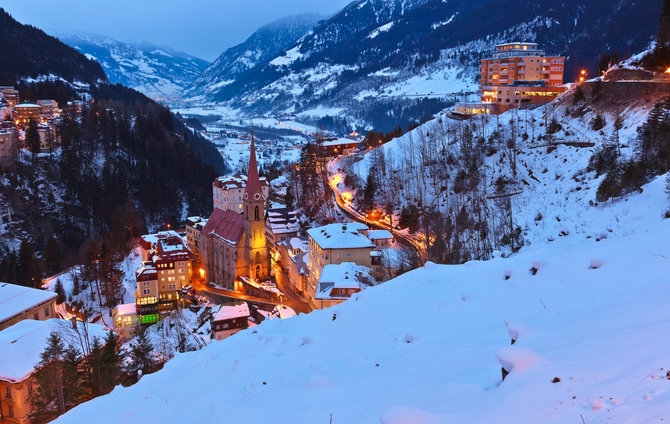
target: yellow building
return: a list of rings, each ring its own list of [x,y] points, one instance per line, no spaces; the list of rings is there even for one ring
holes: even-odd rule
[[[186,238],[187,244],[195,259],[198,260],[200,259],[200,236],[203,229],[207,222],[208,219],[197,216],[192,217],[188,217],[186,221]]]
[[[193,256],[181,237],[173,232],[165,232],[141,237],[140,243],[143,259],[147,259],[136,271],[137,286],[136,297],[136,304],[139,323],[143,325],[149,325],[158,321],[162,315],[165,315],[177,308],[180,299],[179,291],[190,284],[191,280]]]
[[[132,303],[126,304],[117,305],[112,311],[112,315],[114,331],[119,334],[121,342],[124,342],[131,339],[137,335],[139,324],[139,318],[137,314],[137,310],[136,303]]]
[[[16,123],[20,126],[25,126],[29,124],[31,120],[37,122],[40,120],[41,109],[39,105],[32,103],[20,103],[15,106],[16,118]]]
[[[359,223],[349,223],[345,224],[331,224],[321,227],[308,230],[309,258],[309,268],[310,274],[308,291],[311,298],[315,298],[322,270],[327,265],[348,262],[370,268],[372,264],[371,253],[375,246],[366,236],[369,227]]]
[[[83,337],[83,323],[77,324],[67,320],[51,319],[44,321],[38,321],[27,319],[0,331],[0,423],[5,424],[21,424],[30,422],[29,416],[33,410],[32,398],[37,390],[37,386],[34,377],[35,365],[40,362],[40,355],[46,346],[47,339],[52,332],[58,332],[63,339],[77,338],[81,333]],[[102,340],[105,336],[106,330],[104,326],[96,324],[86,324],[87,336],[91,338],[96,337]]]
[[[242,215],[234,209],[224,209],[216,207],[202,231],[200,237],[201,247],[200,251],[201,261],[205,269],[205,277],[207,281],[214,282],[230,290],[235,290],[238,277],[245,277],[257,280],[269,279],[270,269],[268,247],[265,229],[265,212],[266,196],[263,184],[258,175],[254,140],[252,135],[248,178],[242,199]]]
[[[55,304],[57,297],[55,293],[47,291],[6,283],[0,283],[0,330],[7,328],[23,320],[31,319],[34,320],[47,320],[55,317]]]

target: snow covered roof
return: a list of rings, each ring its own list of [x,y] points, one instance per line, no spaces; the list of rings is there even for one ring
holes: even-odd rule
[[[122,304],[118,305],[115,307],[117,315],[122,316],[136,315],[137,313],[136,303],[129,303],[127,304]]]
[[[43,304],[50,301],[55,301],[57,295],[52,292],[6,283],[0,283],[0,323],[4,322],[15,316],[20,314],[29,309],[37,305]]]
[[[316,298],[319,299],[330,299],[341,298],[344,296],[332,295],[333,289],[354,289],[361,290],[374,281],[370,274],[370,269],[352,262],[344,262],[340,264],[327,264],[323,269],[319,281]]]
[[[22,380],[34,371],[34,367],[40,360],[40,355],[46,345],[46,341],[52,331],[60,334],[66,344],[73,338],[77,337],[76,331],[82,331],[84,323],[78,322],[78,330],[74,330],[70,320],[52,319],[46,321],[24,320],[10,327],[0,331],[0,352],[2,352],[2,359],[0,363],[0,380],[12,382]],[[103,338],[106,330],[104,326],[96,324],[88,324],[88,335],[90,339],[94,337]]]
[[[288,242],[288,248],[291,250],[299,249],[303,252],[307,252],[309,248],[308,241],[297,237],[292,237]]]
[[[228,305],[222,305],[217,313],[214,318],[214,322],[219,321],[227,320],[244,317],[249,317],[250,313],[247,302],[240,302],[240,303]]]
[[[368,238],[358,232],[359,231],[350,224],[337,224],[337,223],[307,230],[309,235],[322,249],[364,248],[373,247],[373,245]]]
[[[209,219],[198,216],[191,216],[193,217],[188,217],[186,220],[186,225],[197,229],[200,230],[205,226],[208,220]]]
[[[296,315],[296,312],[292,308],[285,305],[278,305],[273,309],[273,314],[281,319],[284,319],[292,317]]]
[[[15,108],[40,108],[40,106],[36,104],[32,103],[20,103],[16,105]]]
[[[392,239],[394,238],[392,234],[387,230],[369,230],[367,236],[370,240],[387,239]]]
[[[140,243],[142,247],[146,250],[148,250],[154,247],[160,239],[172,237],[179,237],[179,235],[176,231],[168,230],[169,231],[164,231],[153,234],[142,235],[140,239]]]
[[[333,140],[325,141],[320,145],[329,147],[331,146],[352,145],[357,145],[359,141],[349,139],[347,138],[340,138]]]
[[[238,243],[242,236],[244,224],[244,217],[239,213],[229,209],[227,210],[223,210],[215,208],[207,223],[200,234],[204,236],[212,235],[230,244],[234,245]]]

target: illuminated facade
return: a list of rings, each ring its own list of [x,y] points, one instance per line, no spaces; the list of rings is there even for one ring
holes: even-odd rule
[[[269,277],[269,266],[268,249],[265,228],[265,206],[267,197],[264,185],[258,175],[254,140],[252,135],[248,175],[241,201],[241,215],[236,209],[215,207],[213,212],[200,234],[200,259],[205,271],[205,277],[207,281],[213,282],[229,290],[236,290],[235,285],[238,277],[247,277],[261,280]]]
[[[38,122],[40,118],[41,109],[39,105],[31,103],[20,103],[15,106],[16,117],[16,121],[18,125],[25,126],[29,124],[31,120]]]
[[[539,49],[537,43],[517,42],[496,45],[496,50],[492,57],[481,60],[480,69],[480,86],[482,94],[481,101],[485,104],[497,104],[496,113],[501,113],[506,110],[528,104],[543,104],[551,101],[559,94],[565,91],[563,80],[565,57],[557,56],[547,56],[544,50]]]
[[[180,299],[179,290],[190,284],[192,271],[191,267],[192,255],[180,236],[168,232],[141,237],[140,245],[147,254],[149,260],[144,261],[136,271],[137,288],[136,295],[136,306],[140,324],[149,325],[158,321],[160,317],[177,308]]]
[[[247,176],[236,175],[231,177],[218,177],[213,183],[213,209],[232,210],[242,214],[243,211],[243,200],[247,182]],[[265,177],[259,177],[264,197],[267,199],[269,192],[269,185]]]

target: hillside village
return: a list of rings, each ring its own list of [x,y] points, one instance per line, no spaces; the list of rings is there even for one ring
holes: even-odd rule
[[[190,165],[201,166],[197,187],[190,195],[172,186],[162,194],[159,179],[153,192],[172,212],[138,217],[132,190],[124,188],[125,207],[116,209],[106,234],[83,243],[66,267],[50,264],[46,254],[27,252],[25,237],[9,263],[24,280],[0,285],[0,424],[158,421],[189,422],[268,420],[283,422],[378,422],[383,424],[514,423],[521,422],[648,423],[669,420],[667,344],[670,195],[670,2],[665,2],[659,31],[648,49],[626,58],[604,55],[597,72],[571,64],[571,51],[555,51],[532,38],[493,40],[470,65],[479,75],[479,90],[403,130],[338,133],[294,127],[311,141],[295,146],[290,159],[266,157],[273,141],[258,141],[254,127],[245,132],[174,126],[175,140],[185,141],[192,135],[239,139],[238,163],[214,175],[210,162],[189,162],[180,175],[197,172]],[[7,175],[29,169],[40,180],[39,162],[63,157],[71,128],[106,111],[113,118],[94,127],[116,136],[133,127],[151,128],[154,108],[130,117],[112,101],[36,99],[28,103],[15,86],[0,86],[0,170]],[[0,229],[12,227],[17,214],[10,203],[0,211]],[[100,164],[100,178],[110,178],[109,162],[92,149],[91,157]],[[403,22],[392,20],[365,38],[372,40]],[[284,68],[291,65],[300,49],[283,52]],[[294,125],[295,115],[288,114],[275,125]],[[105,227],[92,216],[84,216],[92,229]],[[183,390],[198,392],[184,405]],[[162,173],[156,162],[147,168]]]

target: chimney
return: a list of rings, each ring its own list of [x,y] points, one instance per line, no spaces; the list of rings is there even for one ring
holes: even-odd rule
[[[77,330],[77,320],[76,316],[73,316],[71,319],[72,326],[74,330]]]

